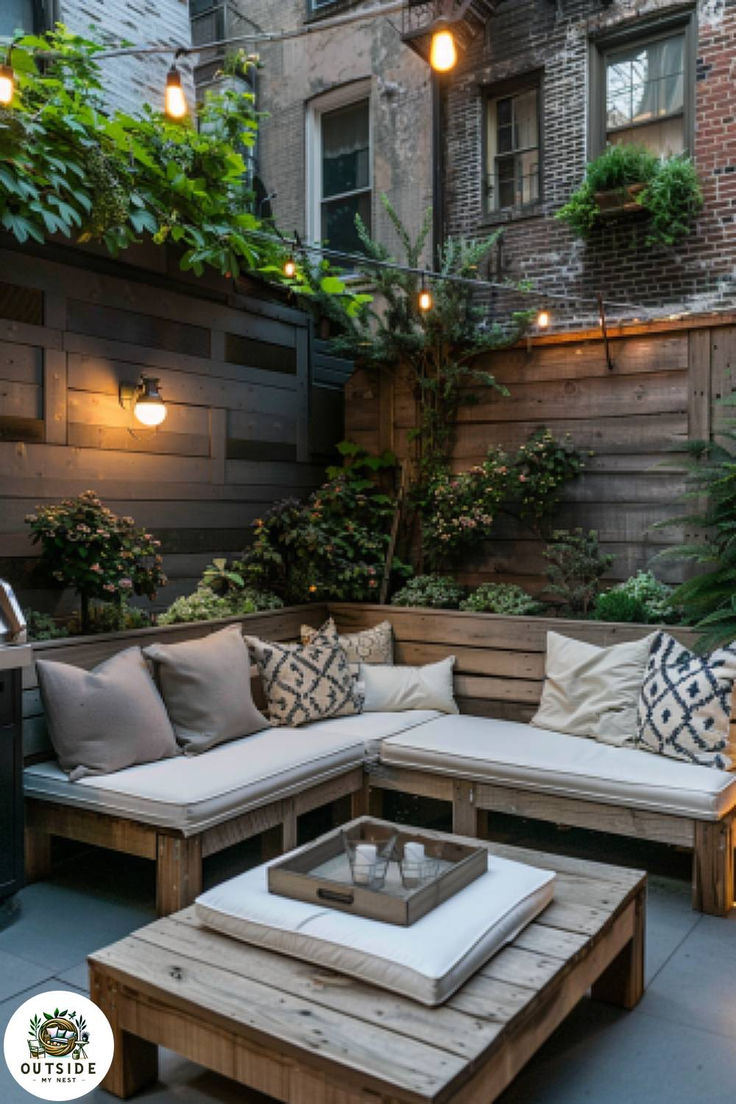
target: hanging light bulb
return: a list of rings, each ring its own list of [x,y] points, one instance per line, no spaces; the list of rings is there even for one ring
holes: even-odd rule
[[[182,85],[181,76],[176,64],[172,64],[167,75],[165,93],[165,114],[176,121],[186,116],[188,110],[186,99]]]
[[[289,256],[284,263],[283,268],[284,275],[288,278],[293,278],[296,274],[297,269],[295,259],[291,256]]]
[[[13,68],[8,64],[0,65],[0,106],[8,107],[11,104],[15,93],[15,78]]]
[[[142,376],[134,406],[134,413],[137,420],[147,427],[154,427],[159,425],[166,419],[167,411],[158,387],[158,378]]]
[[[417,304],[420,311],[425,313],[431,310],[433,306],[433,299],[431,291],[426,287],[423,276],[421,288],[418,295]]]
[[[549,327],[550,323],[550,313],[546,308],[539,311],[536,321],[537,327],[540,329],[545,329]]]
[[[431,68],[437,72],[447,72],[453,68],[457,62],[457,50],[453,34],[446,22],[438,21],[434,27],[431,40],[429,59]]]

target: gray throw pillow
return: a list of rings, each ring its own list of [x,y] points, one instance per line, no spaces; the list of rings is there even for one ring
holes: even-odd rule
[[[269,728],[269,723],[254,705],[251,689],[250,659],[239,625],[232,625],[202,638],[169,645],[156,643],[144,649],[144,654],[156,664],[156,672],[162,694],[178,740],[187,755],[198,754],[216,745]]]
[[[62,769],[69,772],[71,782],[89,775],[107,774],[131,766],[179,755],[179,749],[163,702],[155,686],[139,647],[133,647],[119,653],[90,671],[60,662],[37,660],[36,665],[50,738]]]

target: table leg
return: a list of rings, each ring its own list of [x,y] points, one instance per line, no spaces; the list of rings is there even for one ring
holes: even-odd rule
[[[100,1086],[110,1093],[124,1099],[156,1081],[158,1077],[158,1045],[129,1034],[120,1027],[117,1014],[117,985],[94,965],[90,963],[90,998],[102,1009],[109,1021],[114,1035],[114,1056],[109,1071]]]
[[[644,957],[646,902],[646,892],[643,888],[634,900],[634,921],[632,937],[593,985],[591,992],[592,998],[629,1009],[633,1008],[642,997],[644,989]]]

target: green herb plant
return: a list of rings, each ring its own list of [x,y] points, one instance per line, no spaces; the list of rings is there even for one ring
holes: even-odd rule
[[[548,564],[547,572],[548,580],[546,591],[561,601],[562,612],[574,616],[587,617],[601,588],[601,578],[613,563],[615,556],[601,552],[597,533],[593,530],[586,532],[579,528],[571,531],[559,530],[553,532],[551,540],[543,552]]]
[[[459,607],[465,593],[465,588],[450,576],[435,574],[426,574],[412,577],[399,589],[391,597],[391,605],[455,609]]]
[[[541,614],[543,606],[521,587],[515,584],[501,583],[485,583],[474,590],[459,604],[462,611],[485,612],[510,616],[531,616]]]
[[[598,595],[591,616],[598,620],[658,624],[676,621],[679,613],[673,605],[673,588],[657,579],[650,571],[639,571],[635,575]]]

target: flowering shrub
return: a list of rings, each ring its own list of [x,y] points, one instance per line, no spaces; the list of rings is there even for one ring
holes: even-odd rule
[[[399,606],[412,606],[457,609],[464,594],[464,587],[457,583],[451,577],[434,574],[416,576],[408,580],[403,587],[394,594],[391,599],[391,604]]]
[[[542,606],[530,595],[519,586],[514,584],[500,583],[487,583],[481,585],[459,604],[462,611],[487,612],[505,615],[533,615],[541,612]]]
[[[511,457],[499,446],[490,448],[484,463],[457,475],[445,474],[436,477],[422,505],[422,534],[424,551],[429,563],[436,567],[455,561],[466,551],[490,537],[494,522],[502,506],[509,514],[516,514],[538,533],[543,529],[545,520],[557,506],[559,487],[583,471],[583,459],[567,437],[558,442],[548,429],[539,429]]]
[[[328,481],[304,502],[289,499],[277,504],[262,518],[253,523],[254,541],[234,567],[249,583],[271,589],[290,603],[325,599],[376,600],[379,594],[394,510],[393,498],[383,492],[376,478],[378,472],[394,470],[395,459],[391,453],[376,458],[354,445],[343,443],[339,448],[346,460],[346,467],[328,469]],[[396,573],[405,574],[408,570],[396,559],[392,567]]]
[[[41,563],[60,584],[71,587],[81,596],[81,631],[88,631],[90,626],[89,605],[91,598],[122,606],[135,594],[154,598],[159,587],[167,581],[161,567],[160,543],[151,533],[136,527],[133,518],[117,516],[103,504],[93,491],[87,491],[76,498],[63,500],[60,504],[41,508],[25,518],[31,529],[33,542],[41,544]]]
[[[505,452],[499,448],[490,449],[485,462],[464,473],[439,475],[434,481],[425,504],[422,530],[423,546],[428,562],[435,566],[458,558],[460,554],[479,542],[488,538],[499,507],[508,494],[510,462]]]
[[[538,528],[557,506],[559,498],[557,493],[563,484],[580,474],[584,466],[582,455],[574,448],[568,435],[558,442],[545,427],[532,434],[526,444],[520,446],[512,464],[510,496],[518,502],[520,516],[531,521],[534,527]]]

